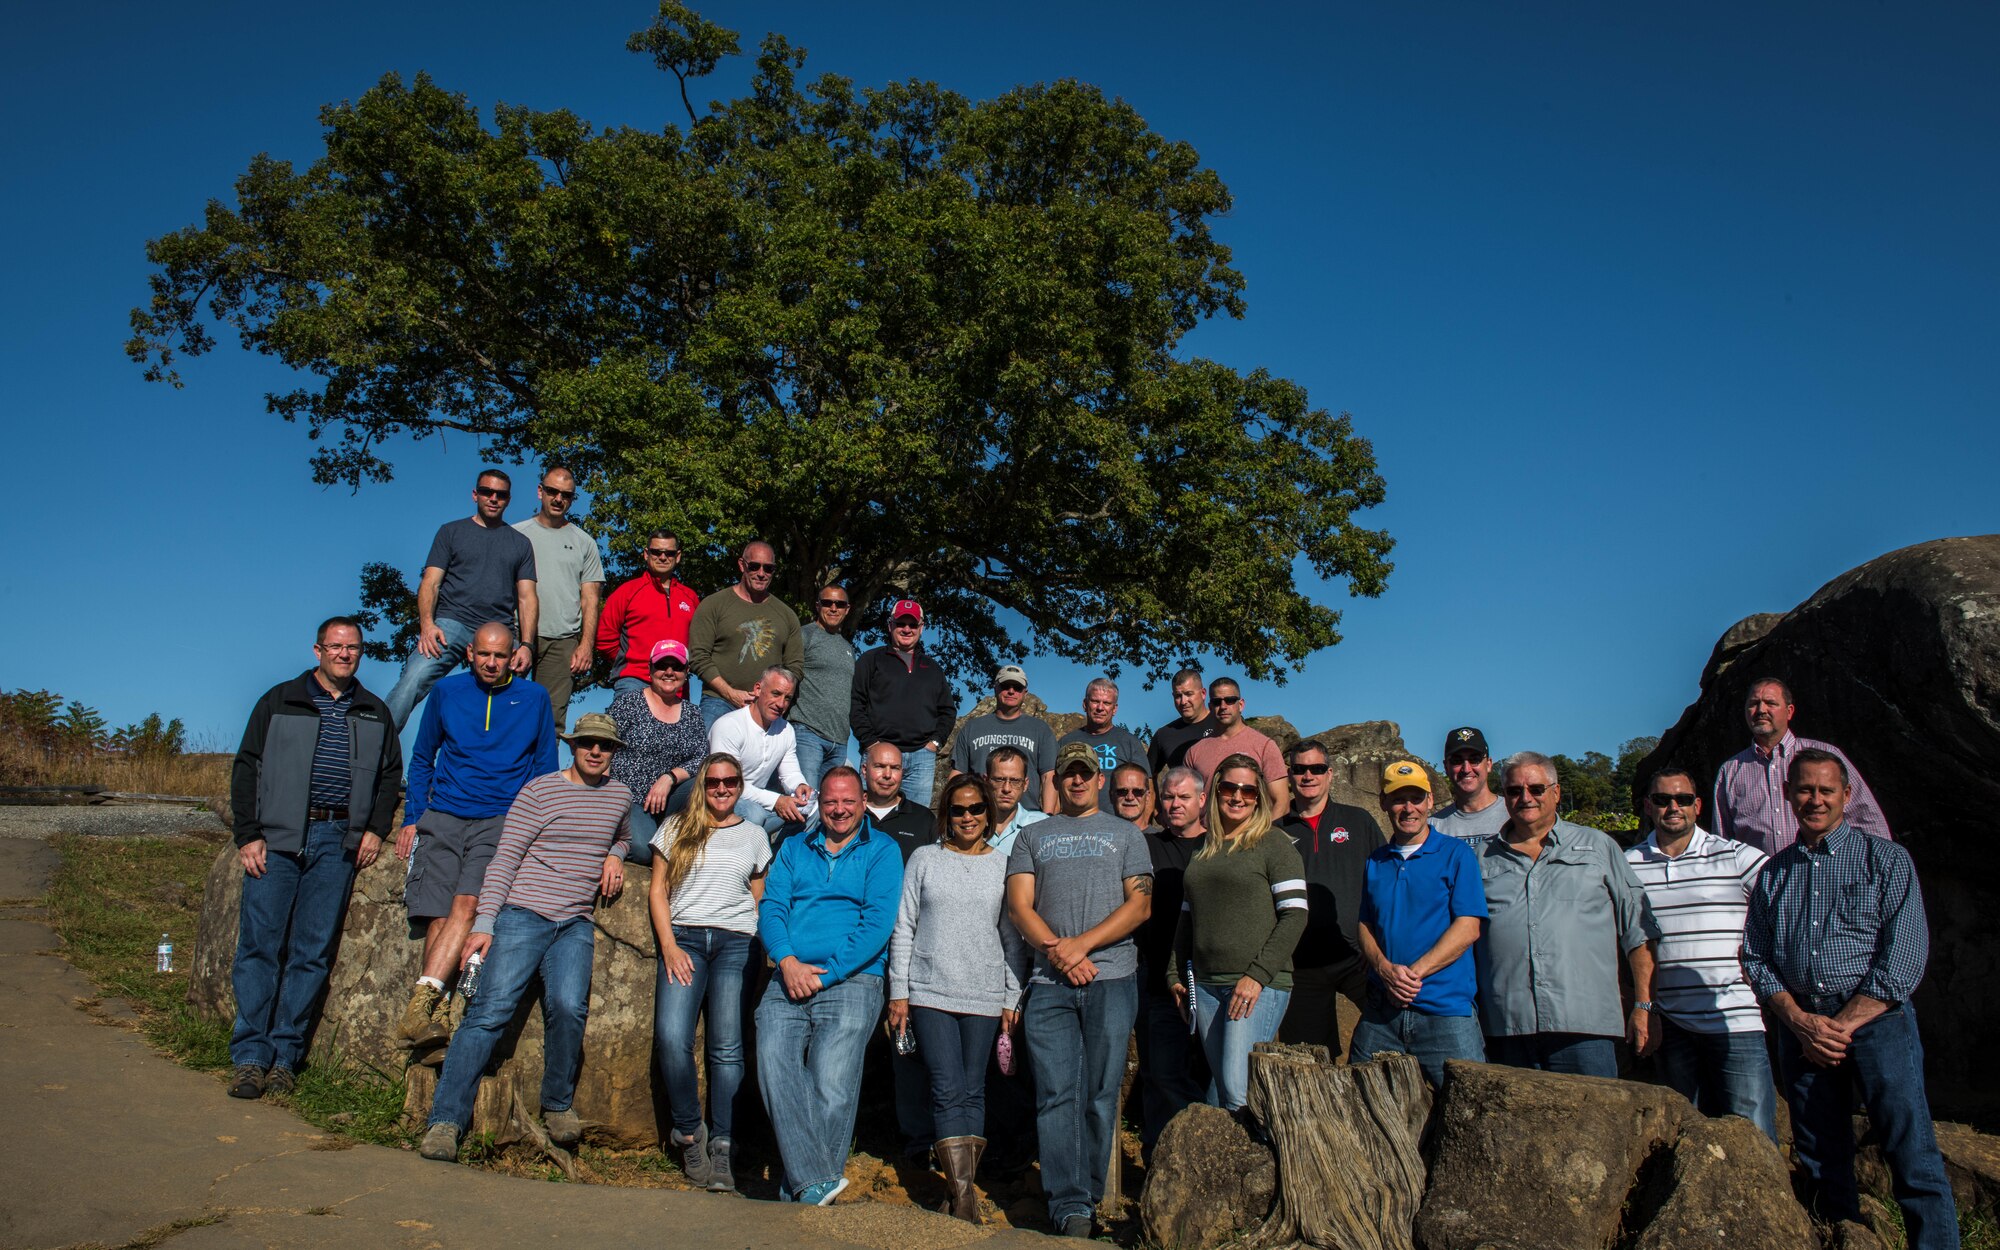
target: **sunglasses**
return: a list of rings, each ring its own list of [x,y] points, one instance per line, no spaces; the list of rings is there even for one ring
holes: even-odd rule
[[[1520,785],[1509,785],[1504,788],[1505,797],[1518,799],[1526,795],[1539,799],[1551,788],[1551,784],[1543,783]]]
[[[577,493],[573,490],[562,490],[544,485],[540,488],[543,494],[559,500],[573,500]]]
[[[678,662],[662,661],[652,665],[652,671],[656,674],[664,672],[677,676],[686,676],[686,666]]]
[[[1696,795],[1689,793],[1654,793],[1649,795],[1650,800],[1656,807],[1666,807],[1670,805],[1692,807],[1698,800]]]
[[[1142,798],[1148,793],[1145,787],[1132,788],[1124,787],[1122,788],[1114,788],[1113,793],[1116,797],[1125,798]]]
[[[578,739],[572,743],[574,749],[582,751],[600,751],[611,752],[618,749],[616,744],[600,739]]]
[[[753,572],[774,573],[777,567],[775,563],[747,561],[741,562],[745,572]]]
[[[1216,783],[1216,790],[1223,795],[1231,795],[1240,797],[1255,798],[1259,792],[1259,785],[1246,783],[1234,783],[1225,781]]]
[[[1025,692],[1026,688],[1025,685],[1013,682],[1000,683],[996,688],[996,692]]]
[[[704,788],[712,790],[733,789],[740,788],[742,782],[740,776],[710,776],[704,779]]]
[[[484,497],[496,499],[509,499],[512,491],[502,488],[489,488],[481,486],[475,488],[477,494]]]
[[[679,548],[665,549],[649,548],[645,549],[645,554],[650,557],[665,558],[676,557],[681,554]]]
[[[1213,702],[1219,705],[1226,706],[1231,706],[1239,704],[1243,701],[1241,695],[1237,696],[1221,696],[1214,699]]]
[[[844,610],[852,606],[848,600],[840,599],[820,598],[816,600],[816,605],[823,608],[838,608]]]
[[[1294,776],[1305,775],[1318,776],[1327,774],[1330,769],[1330,765],[1326,763],[1316,764],[1295,764],[1290,767],[1290,771]]]
[[[971,804],[950,804],[947,809],[950,816],[954,818],[965,816],[984,816],[988,810],[988,806],[984,801]]]
[[[891,625],[896,629],[916,629],[921,628],[921,622],[915,618],[907,617],[898,617]]]

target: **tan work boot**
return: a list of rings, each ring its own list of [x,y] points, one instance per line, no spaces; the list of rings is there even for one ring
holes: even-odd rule
[[[420,981],[413,993],[394,1035],[405,1041],[414,1042],[429,1024],[442,996],[441,988]]]
[[[933,1151],[945,1176],[948,1188],[948,1201],[940,1207],[941,1212],[975,1225],[983,1224],[974,1180],[978,1164],[986,1143],[985,1138],[974,1136],[960,1136],[940,1140],[934,1144]]]

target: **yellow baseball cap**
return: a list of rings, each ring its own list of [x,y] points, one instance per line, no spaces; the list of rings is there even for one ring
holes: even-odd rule
[[[1419,764],[1409,761],[1399,761],[1386,767],[1382,775],[1381,794],[1387,796],[1404,788],[1417,788],[1431,794],[1431,785],[1427,771]]]

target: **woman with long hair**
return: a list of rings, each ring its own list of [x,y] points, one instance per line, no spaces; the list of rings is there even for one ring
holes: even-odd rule
[[[719,753],[706,757],[693,772],[697,800],[662,823],[653,840],[656,857],[649,889],[649,907],[660,951],[656,984],[655,1043],[674,1121],[669,1144],[680,1149],[685,1177],[714,1191],[735,1190],[731,1160],[733,1106],[744,1075],[743,984],[771,852],[765,831],[735,815],[744,775],[736,757]],[[703,1118],[695,1058],[696,1021],[705,1008],[708,1116]]]
[[[688,785],[697,765],[708,751],[707,731],[698,711],[685,700],[688,678],[686,647],[675,640],[661,640],[652,647],[647,686],[618,691],[608,710],[627,746],[613,760],[613,778],[624,783],[633,794],[631,846],[627,857],[642,865],[652,859],[652,839],[664,815],[685,806],[693,789]]]
[[[1017,1026],[1024,948],[1004,908],[1007,860],[988,844],[997,807],[990,786],[982,776],[964,774],[947,784],[937,811],[937,842],[915,849],[907,863],[898,918],[890,940],[888,1022],[892,1033],[915,1032],[918,1057],[929,1070],[936,1139],[933,1148],[950,1190],[944,1212],[972,1223],[982,1223],[973,1179],[985,1146],[984,1097],[987,1061],[1002,1027],[1012,1033]]]
[[[1184,1014],[1192,1008],[1212,1076],[1210,1102],[1229,1111],[1240,1110],[1247,1102],[1249,1054],[1256,1044],[1274,1039],[1290,998],[1292,953],[1306,925],[1308,902],[1302,859],[1288,836],[1274,825],[1274,801],[1256,760],[1240,753],[1222,759],[1209,785],[1205,844],[1189,863],[1183,878],[1184,907],[1175,938],[1171,991]],[[1185,970],[1193,963],[1193,1003],[1189,1004]]]

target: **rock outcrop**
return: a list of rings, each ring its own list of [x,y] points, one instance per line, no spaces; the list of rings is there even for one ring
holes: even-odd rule
[[[1632,1219],[1645,1221],[1633,1250],[1813,1250],[1818,1243],[1809,1217],[1793,1196],[1785,1160],[1762,1132],[1740,1116],[1711,1119],[1691,1116],[1672,1145],[1668,1162],[1653,1165],[1651,1181],[1634,1199]]]
[[[1276,1195],[1276,1164],[1272,1148],[1256,1141],[1235,1117],[1217,1107],[1199,1103],[1183,1110],[1168,1123],[1155,1146],[1140,1203],[1140,1218],[1147,1242],[1167,1250],[1214,1250],[1262,1223]]]
[[[1990,854],[1990,813],[2000,797],[2000,599],[2000,535],[1936,540],[1892,552],[1836,578],[1788,614],[1747,617],[1724,633],[1702,674],[1700,694],[1639,769],[1641,785],[1653,766],[1672,760],[1710,781],[1720,763],[1748,742],[1741,710],[1749,681],[1769,675],[1787,681],[1796,696],[1796,732],[1839,744],[1867,779],[1899,840],[1908,846],[1917,864],[1933,935],[1929,971],[1915,998],[1934,1110],[1986,1121],[2000,1114],[2000,1084],[1991,1080],[1978,1046],[2000,1026],[2000,1003],[1986,989],[2000,974],[2000,862]]]

